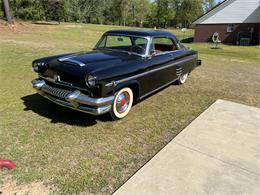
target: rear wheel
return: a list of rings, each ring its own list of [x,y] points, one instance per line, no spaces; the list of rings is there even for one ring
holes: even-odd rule
[[[115,120],[121,119],[125,117],[129,112],[131,109],[133,102],[133,93],[131,89],[129,88],[124,88],[120,90],[116,93],[116,95],[114,101],[111,108],[110,113],[111,117]]]
[[[178,80],[177,81],[178,84],[180,85],[185,83],[188,77],[188,73],[185,74],[180,76]]]

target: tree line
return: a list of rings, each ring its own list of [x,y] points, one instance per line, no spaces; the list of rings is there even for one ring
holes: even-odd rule
[[[102,24],[108,24],[128,26],[151,27],[155,26],[163,28],[172,27],[189,27],[193,20],[194,20],[208,10],[215,6],[215,0],[8,0],[1,0],[0,18],[6,18],[5,5],[8,2],[10,9],[10,14],[13,19],[20,20],[43,21],[71,22]]]

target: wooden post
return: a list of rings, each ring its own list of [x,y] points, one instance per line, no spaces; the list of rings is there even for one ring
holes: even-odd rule
[[[8,24],[12,24],[12,20],[10,12],[9,4],[8,0],[3,0],[5,14]]]

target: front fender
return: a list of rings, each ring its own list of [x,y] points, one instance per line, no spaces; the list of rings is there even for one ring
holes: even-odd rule
[[[113,95],[118,91],[123,88],[128,87],[132,89],[135,96],[136,97],[138,98],[140,93],[140,83],[136,80],[131,80],[127,81],[118,83],[113,81],[108,83],[102,83],[101,87],[100,85],[101,91],[101,96],[105,97],[106,96]]]
[[[139,99],[140,93],[140,83],[136,80],[128,80],[130,81],[126,81],[118,84],[114,87],[114,93],[115,93],[121,89],[127,87],[131,88],[134,94],[134,99],[137,100]]]
[[[117,91],[125,87],[128,87],[132,85],[137,85],[138,88],[140,88],[140,83],[136,80],[128,80],[130,81],[121,82],[123,83],[118,83],[114,88],[115,91]]]

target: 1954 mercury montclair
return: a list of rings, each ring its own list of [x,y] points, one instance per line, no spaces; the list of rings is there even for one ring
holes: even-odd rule
[[[174,82],[181,84],[185,82],[188,76],[197,66],[201,64],[196,51],[186,49],[172,33],[154,30],[112,30],[103,34],[103,35],[96,45],[93,51],[66,54],[48,57],[35,60],[32,64],[34,70],[40,77],[32,81],[33,88],[37,90],[39,94],[57,104],[73,109],[95,115],[105,114],[109,112],[113,119],[120,119],[125,117],[129,112],[134,103]]]

